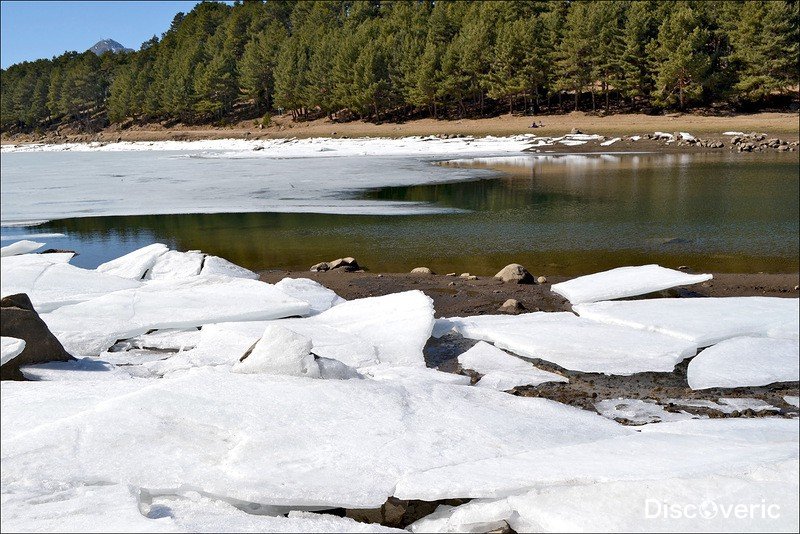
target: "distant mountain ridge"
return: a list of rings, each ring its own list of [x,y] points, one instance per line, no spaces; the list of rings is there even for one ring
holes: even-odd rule
[[[98,55],[101,55],[106,52],[110,51],[115,53],[128,52],[133,52],[133,49],[128,48],[124,46],[118,42],[112,39],[102,39],[95,44],[88,50]]]

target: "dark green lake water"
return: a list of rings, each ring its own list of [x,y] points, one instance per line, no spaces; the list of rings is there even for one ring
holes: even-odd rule
[[[740,154],[720,153],[685,155],[601,155],[553,157],[521,156],[450,162],[445,165],[495,170],[494,177],[454,183],[383,188],[364,192],[363,199],[417,201],[467,210],[461,213],[394,216],[362,216],[295,213],[264,213],[98,217],[58,220],[33,228],[3,228],[4,245],[12,233],[62,233],[66,236],[46,239],[48,246],[79,250],[75,263],[88,268],[156,240],[182,250],[201,249],[252,269],[305,269],[317,262],[351,255],[372,271],[404,272],[418,266],[428,266],[438,272],[465,272],[489,276],[511,261],[521,263],[537,274],[578,275],[623,265],[657,263],[671,268],[686,264],[694,269],[721,272],[798,272],[799,183],[797,154]]]

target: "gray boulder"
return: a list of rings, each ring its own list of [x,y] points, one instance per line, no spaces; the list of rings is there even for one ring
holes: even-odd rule
[[[74,359],[64,348],[35,310],[29,298],[25,293],[6,296],[0,300],[0,335],[24,340],[26,344],[24,350],[19,355],[0,367],[0,380],[25,380],[20,370],[20,366],[57,361],[68,361]]]
[[[495,278],[502,280],[504,282],[509,282],[521,284],[535,284],[535,279],[521,264],[512,263],[505,267],[495,275]]]

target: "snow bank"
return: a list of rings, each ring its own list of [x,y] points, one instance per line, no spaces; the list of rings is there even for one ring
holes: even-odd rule
[[[641,295],[678,286],[694,284],[710,280],[714,276],[710,274],[692,275],[652,264],[650,265],[622,267],[573,279],[568,281],[552,285],[550,290],[563,296],[573,304],[577,304],[622,298]]]
[[[523,357],[543,359],[570,370],[625,375],[648,371],[669,372],[682,360],[695,354],[697,348],[693,343],[657,333],[643,331],[620,326],[602,324],[581,318],[566,312],[555,313],[537,312],[514,316],[494,315],[449,318],[443,323],[468,338],[492,342],[496,347],[508,350]],[[444,328],[437,328],[437,334],[443,334]]]
[[[735,337],[701,351],[689,364],[687,373],[688,383],[691,388],[696,390],[716,387],[731,388],[749,386],[762,386],[777,382],[793,382],[800,381],[800,345],[796,340],[744,337]]]
[[[580,304],[573,307],[574,311],[584,318],[608,324],[628,326],[674,336],[695,343],[700,347],[712,345],[728,338],[744,336],[766,336],[778,325],[790,323],[796,324],[800,315],[799,299],[793,298],[759,297],[733,297],[709,298],[674,298]],[[791,331],[788,327],[780,331]]]

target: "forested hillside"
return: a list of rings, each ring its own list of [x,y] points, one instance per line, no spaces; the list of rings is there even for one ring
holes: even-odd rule
[[[449,1],[317,1],[269,0],[227,4],[204,2],[187,14],[177,13],[170,27],[132,53],[66,53],[58,57],[13,65],[1,73],[1,126],[4,131],[44,129],[68,122],[91,130],[115,123],[165,121],[190,123],[212,123],[265,117],[277,111],[290,112],[299,120],[327,115],[342,121],[357,117],[382,122],[430,115],[437,118],[478,117],[507,112],[550,113],[575,110],[648,111],[714,106],[720,109],[755,109],[768,105],[787,106],[798,97],[798,2],[794,0],[733,2],[721,1],[513,1],[471,2]]]

